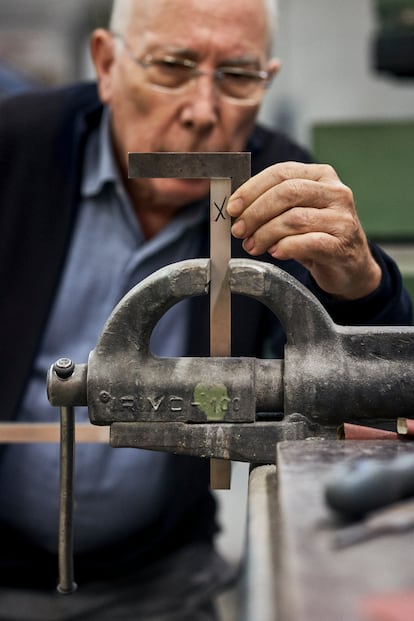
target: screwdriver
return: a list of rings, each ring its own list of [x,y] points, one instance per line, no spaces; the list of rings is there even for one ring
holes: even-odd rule
[[[366,457],[350,461],[337,467],[325,486],[325,498],[329,506],[346,517],[353,518],[360,517],[372,511],[410,497],[414,495],[414,454],[404,454],[389,460],[380,460]]]
[[[361,521],[355,524],[339,529],[335,532],[333,543],[334,548],[340,549],[360,543],[381,535],[406,532],[414,528],[414,500],[405,500],[375,511],[370,514]]]

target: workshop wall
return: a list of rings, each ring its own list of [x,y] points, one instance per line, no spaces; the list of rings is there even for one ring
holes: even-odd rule
[[[15,71],[22,80],[26,78],[31,83],[42,85],[62,84],[85,76],[85,67],[89,66],[86,58],[88,53],[87,46],[88,34],[93,27],[106,24],[111,0],[32,0],[28,2],[24,0],[0,0],[0,69],[3,65],[9,71]],[[2,75],[0,70],[0,92],[2,92]],[[3,90],[8,86],[4,83]]]
[[[378,23],[375,0],[279,0],[280,24],[276,52],[282,61],[282,68],[271,89],[264,107],[262,117],[268,124],[280,127],[304,144],[312,147],[312,129],[316,124],[349,121],[369,121],[414,120],[414,80],[396,79],[373,71],[372,46]]]

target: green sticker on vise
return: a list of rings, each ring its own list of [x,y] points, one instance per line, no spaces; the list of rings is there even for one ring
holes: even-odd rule
[[[194,396],[194,404],[205,414],[208,421],[220,421],[224,420],[225,416],[229,409],[229,404],[230,400],[228,394],[227,387],[221,384],[216,385],[212,384],[200,384],[195,385]]]

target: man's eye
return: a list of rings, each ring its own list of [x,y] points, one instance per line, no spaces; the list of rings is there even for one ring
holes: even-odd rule
[[[154,59],[153,58],[148,70],[149,71],[148,75],[149,79],[155,83],[168,88],[176,88],[187,82],[192,73],[192,66],[188,66],[182,61],[173,57],[165,57],[163,58]]]
[[[228,81],[241,82],[249,83],[254,82],[258,79],[256,74],[248,72],[242,71],[236,70],[238,69],[232,70],[230,69],[222,71],[222,76]]]
[[[235,80],[245,81],[254,79],[251,75],[247,74],[237,73],[229,72],[225,74],[227,76],[225,77],[231,78]]]
[[[190,70],[190,67],[186,66],[183,62],[177,59],[166,57],[168,58],[163,58],[154,60],[154,64],[161,70],[169,71],[178,71],[185,72]]]

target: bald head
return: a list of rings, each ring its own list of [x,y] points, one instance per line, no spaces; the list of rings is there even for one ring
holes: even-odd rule
[[[120,34],[125,35],[129,24],[133,15],[141,20],[144,26],[150,16],[151,10],[155,8],[157,0],[113,0],[113,3],[109,26],[112,31]],[[276,29],[277,15],[277,0],[262,0],[264,4],[269,28],[269,42],[268,47],[270,55],[274,42]]]

